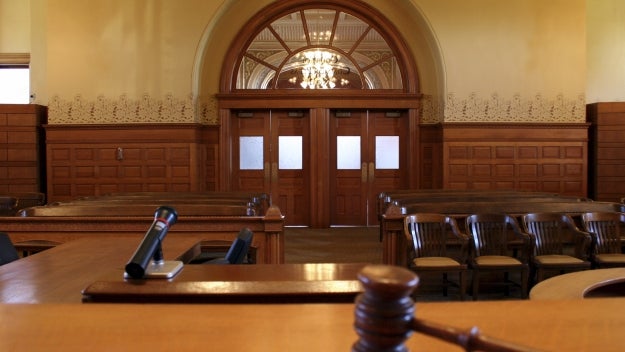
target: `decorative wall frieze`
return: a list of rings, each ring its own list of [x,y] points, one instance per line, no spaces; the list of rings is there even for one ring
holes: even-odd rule
[[[536,122],[581,123],[585,122],[586,105],[583,93],[572,99],[559,95],[552,99],[547,98],[539,94],[529,98],[525,98],[516,93],[511,99],[504,98],[495,93],[491,95],[490,100],[479,97],[474,92],[465,99],[460,99],[453,93],[447,94],[444,111],[445,122]]]
[[[440,100],[431,95],[424,94],[421,98],[420,105],[420,118],[419,120],[420,124],[435,124],[441,122],[442,119],[441,112],[443,110],[441,106]]]
[[[191,94],[184,98],[179,98],[169,95],[159,98],[145,95],[139,99],[130,99],[125,94],[115,98],[99,96],[94,100],[88,100],[80,95],[75,96],[73,100],[67,100],[55,95],[50,101],[48,107],[48,124],[102,124],[149,123],[207,123],[212,120],[208,115],[217,116],[213,111],[206,106],[196,108],[196,102]]]
[[[218,105],[215,96],[195,98],[190,94],[184,98],[177,98],[170,94],[158,99],[145,94],[141,99],[129,99],[125,94],[115,98],[99,96],[94,100],[88,100],[77,94],[71,101],[55,95],[50,101],[48,107],[48,124],[118,124],[141,123],[198,123],[210,125],[219,125]],[[490,99],[481,98],[474,93],[465,99],[459,99],[453,92],[446,96],[444,104],[436,96],[424,94],[421,99],[420,124],[433,124],[443,122],[493,122],[584,123],[586,106],[584,96],[580,95],[575,99],[566,99],[562,94],[552,99],[547,99],[539,94],[529,99],[524,99],[518,94],[509,99],[502,98],[497,94],[492,94]]]

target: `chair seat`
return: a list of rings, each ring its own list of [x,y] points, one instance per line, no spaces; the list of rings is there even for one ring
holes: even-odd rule
[[[484,256],[475,257],[474,262],[479,266],[518,266],[523,264],[520,261],[512,257],[507,256],[489,255]]]
[[[596,262],[607,263],[621,263],[625,264],[625,254],[615,253],[607,253],[605,254],[596,254],[594,258]]]
[[[573,265],[574,264],[578,264],[582,265],[588,263],[576,257],[565,255],[557,255],[541,255],[534,258],[535,263],[542,265],[556,265],[569,264]]]
[[[458,267],[462,265],[455,260],[451,258],[447,257],[420,257],[413,259],[413,267],[417,269],[419,268],[423,268],[438,267],[436,268],[445,267]]]

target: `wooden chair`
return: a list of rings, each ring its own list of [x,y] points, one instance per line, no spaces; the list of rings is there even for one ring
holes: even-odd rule
[[[545,277],[546,272],[555,271],[562,273],[590,269],[591,264],[587,259],[591,241],[591,237],[589,233],[579,230],[570,216],[566,214],[550,213],[530,213],[522,216],[522,230],[531,236],[532,248],[530,256],[530,279],[535,283],[542,281]],[[564,247],[566,243],[571,243],[575,246],[572,255],[564,254]]]
[[[410,269],[417,273],[441,273],[443,278],[443,294],[447,296],[449,284],[459,288],[460,298],[464,301],[466,289],[466,277],[468,269],[466,263],[468,250],[468,239],[466,235],[461,233],[455,220],[443,214],[425,213],[406,215],[404,222],[404,233],[408,241],[412,245],[410,249]],[[461,245],[457,256],[448,255],[448,248],[450,244],[450,239],[456,240]],[[448,280],[448,274],[458,274],[458,283]],[[450,229],[453,237],[447,235]]]
[[[522,298],[526,298],[528,293],[529,266],[527,262],[530,244],[528,235],[522,232],[516,220],[512,216],[505,214],[471,214],[466,219],[466,231],[472,241],[471,255],[469,261],[469,265],[473,272],[472,287],[473,300],[477,300],[479,292],[480,275],[486,272],[492,272],[503,273],[504,279],[503,283],[506,284],[506,294],[509,294],[509,284],[520,286]],[[509,253],[508,243],[510,231],[523,243],[518,259]],[[509,275],[513,271],[520,275],[520,282],[511,281]]]
[[[581,215],[582,223],[584,230],[590,233],[592,237],[592,242],[590,254],[590,259],[594,268],[615,267],[621,267],[625,266],[625,255],[622,251],[623,245],[621,237],[621,226],[625,224],[625,213],[613,212],[595,212],[591,213],[585,213]]]
[[[0,196],[0,216],[11,216],[15,215],[17,203],[17,199],[13,197],[9,196]]]
[[[19,255],[10,238],[6,233],[0,232],[0,265],[3,265],[19,259]]]

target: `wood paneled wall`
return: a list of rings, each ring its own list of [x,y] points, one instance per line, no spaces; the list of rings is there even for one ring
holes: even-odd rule
[[[605,201],[615,201],[620,202],[621,198],[625,197],[625,102],[590,103],[587,107],[587,120],[591,123],[590,144],[589,148],[590,174],[590,195],[593,199]]]
[[[567,195],[587,197],[588,124],[553,124],[467,123],[448,123],[443,125],[443,187],[455,189],[505,189],[552,192]]]
[[[34,192],[45,192],[45,180],[43,163],[45,159],[43,155],[43,145],[44,139],[42,125],[47,122],[47,110],[45,106],[30,104],[0,104],[0,193],[10,195]]]
[[[419,168],[419,188],[426,189],[435,189],[442,188],[443,177],[442,174],[442,129],[441,124],[424,124],[419,127],[419,150],[418,160]]]
[[[219,135],[208,127],[194,124],[163,124],[159,125],[147,124],[135,125],[46,125],[46,147],[49,202],[66,200],[87,196],[95,196],[113,192],[160,191],[207,191],[215,182],[206,176],[215,172],[218,140],[212,140]]]
[[[46,125],[48,201],[61,201],[79,197],[126,191],[215,191],[219,182],[220,126],[161,124],[138,124],[132,125]],[[420,188],[481,189],[507,189],[551,192],[567,195],[586,197],[588,184],[588,124],[447,123],[420,126],[418,159]]]

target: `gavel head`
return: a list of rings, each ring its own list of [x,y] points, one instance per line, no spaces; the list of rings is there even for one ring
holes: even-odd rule
[[[419,282],[417,275],[407,269],[398,266],[376,265],[369,265],[362,269],[358,277],[364,288],[364,292],[356,298],[355,317],[355,329],[360,338],[352,347],[352,351],[357,352],[390,351],[408,351],[402,343],[412,334],[411,323],[414,316],[415,306],[411,296]]]

